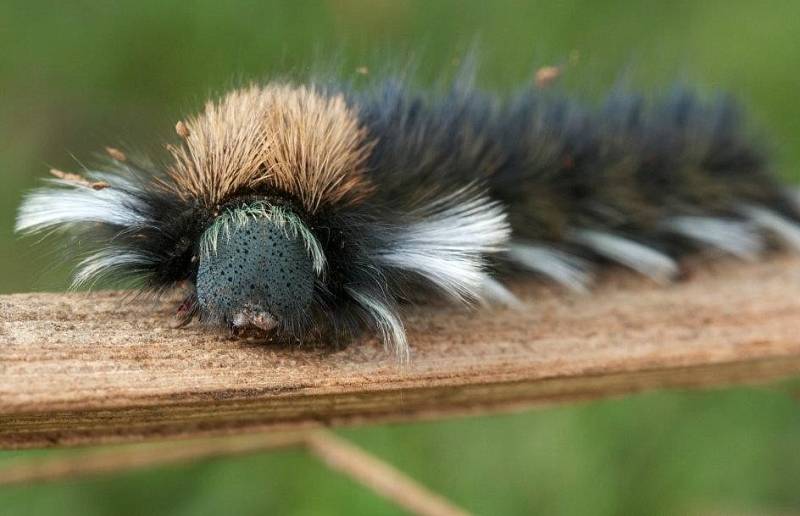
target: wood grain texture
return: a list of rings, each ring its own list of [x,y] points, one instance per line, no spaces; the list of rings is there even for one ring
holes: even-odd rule
[[[251,340],[233,340],[197,325],[175,330],[168,326],[174,300],[159,302],[132,300],[122,292],[0,295],[0,448],[20,448],[112,442],[275,429],[290,429],[439,417],[605,397],[651,389],[707,386],[759,382],[800,374],[800,259],[780,256],[760,264],[720,263],[692,267],[692,278],[663,288],[618,272],[602,282],[591,296],[570,295],[540,284],[526,283],[514,289],[528,303],[523,311],[492,309],[473,311],[437,306],[411,310],[406,319],[412,350],[412,364],[402,367],[372,339],[337,350],[318,345],[279,347]]]

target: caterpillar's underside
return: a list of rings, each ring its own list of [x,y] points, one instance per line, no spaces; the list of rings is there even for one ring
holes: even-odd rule
[[[257,327],[279,338],[349,338],[368,326],[378,331],[386,343],[404,357],[409,352],[399,306],[423,292],[467,303],[483,299],[508,304],[518,304],[501,283],[515,274],[535,273],[577,291],[587,288],[596,265],[619,264],[662,282],[675,278],[683,255],[711,248],[744,259],[756,259],[775,243],[800,248],[799,211],[795,197],[773,176],[763,152],[743,128],[734,102],[724,97],[706,100],[680,88],[653,102],[631,94],[614,93],[600,107],[583,105],[555,92],[526,89],[504,100],[459,83],[446,93],[426,93],[389,80],[366,91],[277,83],[234,90],[176,126],[181,142],[168,147],[171,156],[162,165],[118,154],[100,171],[88,171],[82,181],[66,175],[31,193],[20,208],[16,231],[27,233],[63,228],[93,242],[96,249],[80,263],[74,282],[80,285],[100,278],[137,277],[147,289],[160,290],[188,282],[192,289],[180,310],[181,316],[232,327]]]

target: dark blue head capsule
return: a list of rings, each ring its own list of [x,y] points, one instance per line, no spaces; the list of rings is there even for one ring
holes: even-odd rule
[[[308,308],[312,300],[315,276],[314,265],[308,251],[304,233],[287,224],[286,220],[234,211],[223,215],[228,218],[223,227],[214,227],[213,245],[207,245],[201,253],[196,285],[197,299],[201,313],[235,327],[255,326],[264,330],[270,330],[298,319]],[[211,240],[212,236],[204,235],[204,241]]]

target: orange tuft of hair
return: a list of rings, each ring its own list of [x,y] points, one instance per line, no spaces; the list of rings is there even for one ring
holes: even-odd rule
[[[311,87],[279,83],[262,86],[251,86],[230,92],[218,101],[207,103],[203,112],[178,124],[183,144],[167,146],[175,161],[168,171],[180,194],[196,197],[209,206],[216,206],[238,192],[250,189],[271,188],[293,195],[311,213],[323,205],[340,202],[358,202],[370,192],[371,187],[364,173],[365,163],[372,146],[354,111],[347,104],[342,94],[326,95]]]

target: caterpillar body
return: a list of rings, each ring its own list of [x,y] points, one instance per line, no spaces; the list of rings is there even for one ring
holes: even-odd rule
[[[774,176],[766,153],[743,125],[737,104],[725,95],[709,99],[681,87],[655,100],[616,91],[598,105],[578,102],[563,93],[528,88],[502,99],[460,80],[438,94],[389,79],[366,89],[278,82],[240,88],[206,104],[203,110],[177,124],[178,137],[161,164],[110,150],[111,159],[80,177],[64,173],[24,198],[15,229],[24,234],[61,229],[93,243],[93,251],[79,265],[73,282],[79,286],[103,278],[138,278],[142,289],[159,291],[186,284],[190,291],[178,311],[183,322],[196,318],[211,325],[260,331],[280,339],[326,338],[346,341],[371,328],[403,359],[410,353],[402,318],[402,307],[425,293],[469,304],[482,300],[520,306],[502,281],[517,274],[536,274],[575,290],[587,289],[595,267],[618,264],[664,283],[677,276],[682,256],[709,249],[752,260],[779,243],[800,249],[800,210],[793,193]]]

